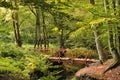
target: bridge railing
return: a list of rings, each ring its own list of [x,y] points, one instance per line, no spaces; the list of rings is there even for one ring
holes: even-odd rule
[[[64,57],[77,58],[97,58],[98,56],[95,50],[88,50],[74,49],[70,49],[66,48],[68,49],[60,48],[37,48],[32,50],[36,51],[38,53],[44,53],[51,56],[52,57]]]

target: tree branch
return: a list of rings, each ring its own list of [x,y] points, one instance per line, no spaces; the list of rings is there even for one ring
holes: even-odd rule
[[[32,7],[30,5],[29,7],[30,11],[36,16],[36,14]]]

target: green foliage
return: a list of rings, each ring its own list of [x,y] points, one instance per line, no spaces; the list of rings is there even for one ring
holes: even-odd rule
[[[105,14],[103,3],[103,0],[95,0],[95,5],[91,5],[89,1],[87,0],[18,0],[0,0],[0,7],[4,7],[5,8],[1,10],[0,15],[0,44],[0,73],[9,74],[14,76],[18,76],[29,79],[30,74],[35,75],[31,77],[34,79],[32,80],[36,79],[36,71],[37,71],[41,74],[40,79],[41,80],[45,80],[49,79],[54,80],[58,78],[53,76],[54,74],[49,71],[49,67],[50,69],[51,63],[47,62],[47,58],[45,55],[34,52],[29,51],[24,48],[19,48],[12,45],[14,44],[7,44],[15,41],[13,37],[14,37],[14,34],[11,16],[12,16],[13,7],[15,6],[15,1],[19,1],[17,3],[19,7],[18,14],[19,18],[20,32],[22,42],[26,48],[29,44],[32,45],[34,44],[35,30],[36,22],[35,24],[36,16],[37,15],[33,15],[28,7],[31,7],[32,12],[35,13],[35,8],[39,6],[42,11],[43,10],[44,14],[45,24],[46,28],[47,40],[49,40],[49,46],[53,48],[59,47],[61,41],[62,42],[63,40],[64,45],[66,48],[72,48],[74,52],[72,52],[68,49],[67,50],[66,55],[69,56],[78,57],[81,55],[86,57],[87,56],[92,56],[92,58],[96,58],[98,57],[96,52],[89,49],[94,49],[95,51],[96,47],[93,32],[94,27],[96,27],[98,32],[100,32],[100,34],[102,34],[97,37],[102,41],[103,45],[102,45],[104,49],[108,49],[108,42],[107,44],[108,38],[108,34],[107,29],[108,31],[109,26],[116,28],[120,25],[120,17],[119,13],[120,9],[120,6],[116,6],[114,10],[111,0],[108,0],[109,4],[109,10],[107,14]],[[40,12],[40,27],[44,25],[42,21],[41,11]],[[117,30],[113,30],[114,36],[119,36]],[[57,50],[54,50],[52,55],[58,56]],[[81,49],[79,48],[83,47],[86,49]],[[39,31],[42,32],[42,29]],[[9,2],[11,1],[12,3]]]
[[[0,41],[3,41],[7,43],[8,42],[12,42],[14,40],[11,39],[12,35],[8,32],[4,31],[0,31]]]
[[[13,6],[8,2],[7,2],[4,0],[5,1],[0,1],[0,7],[2,7],[9,8]]]
[[[93,31],[91,29],[86,26],[82,26],[84,27],[81,27],[75,31],[70,34],[69,40],[68,44],[69,42],[69,46],[73,47],[71,48],[76,48],[85,47],[89,49],[95,49],[95,45]],[[86,32],[87,32],[87,33],[86,34]]]
[[[115,18],[100,18],[96,20],[90,22],[91,28],[97,27],[95,26],[98,25],[102,23],[109,22],[116,22],[118,20]]]
[[[58,78],[54,76],[54,72],[50,72],[49,69],[50,68],[52,67],[52,64],[47,61],[47,56],[46,56],[42,54],[41,53],[37,54],[32,51],[27,50],[23,48],[17,48],[14,46],[10,44],[8,45],[1,44],[0,49],[0,74],[4,74],[4,76],[7,75],[20,78],[22,79],[22,78],[26,80],[28,80],[32,77],[29,76],[35,77],[36,76],[33,76],[37,74],[36,71],[40,72],[39,75],[40,73],[44,74],[38,77],[38,74],[36,77],[36,79],[40,78],[40,79],[44,77],[45,76],[49,76],[45,79],[49,79],[47,78],[51,77],[51,80],[54,78],[54,80],[58,79]],[[34,75],[32,75],[33,73]]]

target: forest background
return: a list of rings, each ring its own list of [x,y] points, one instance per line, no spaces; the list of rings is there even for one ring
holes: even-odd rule
[[[8,75],[10,75],[15,78],[26,79],[30,79],[30,75],[33,75],[36,70],[39,71],[39,74],[43,75],[36,78],[43,78],[43,80],[45,80],[45,78],[51,77],[51,80],[53,80],[53,78],[57,79],[60,77],[55,77],[56,72],[52,72],[48,69],[52,66],[53,67],[49,61],[47,64],[47,56],[43,54],[35,54],[38,52],[30,51],[27,49],[34,48],[58,48],[75,49],[88,50],[92,50],[96,51],[95,56],[98,55],[98,58],[102,64],[106,59],[106,53],[111,53],[115,62],[115,64],[119,64],[120,62],[119,54],[120,52],[120,22],[119,24],[120,18],[120,0],[0,0],[0,55],[0,64],[2,76],[8,77]],[[34,77],[32,76],[31,80]]]

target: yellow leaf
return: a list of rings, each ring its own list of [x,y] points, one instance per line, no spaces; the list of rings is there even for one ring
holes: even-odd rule
[[[66,2],[66,0],[61,0],[61,2]]]
[[[58,33],[61,35],[62,34],[62,30],[61,29]]]
[[[51,30],[55,31],[58,31],[58,27],[56,27]]]
[[[58,0],[55,0],[55,3],[58,4]]]
[[[100,23],[105,22],[106,19],[104,18],[100,19],[98,19],[90,22],[90,25],[96,25]]]
[[[33,69],[33,71],[36,67],[36,65],[34,64],[32,64],[31,69]]]

